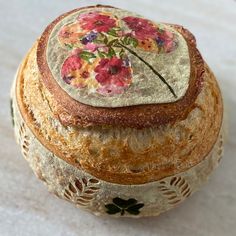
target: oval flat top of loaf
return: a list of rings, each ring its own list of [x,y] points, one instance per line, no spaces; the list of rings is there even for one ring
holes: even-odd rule
[[[59,17],[47,27],[39,42],[37,54],[38,65],[44,84],[55,97],[61,107],[75,120],[79,117],[77,123],[89,125],[94,124],[123,125],[144,127],[148,125],[168,123],[179,117],[183,117],[198,95],[204,68],[202,59],[196,48],[194,37],[186,30],[179,26],[161,23],[155,23],[131,12],[107,6],[98,5],[74,10]],[[129,117],[130,122],[126,121],[127,112],[133,112]]]

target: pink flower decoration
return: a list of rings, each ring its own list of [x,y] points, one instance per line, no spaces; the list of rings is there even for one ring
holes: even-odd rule
[[[81,68],[82,64],[81,60],[77,55],[73,55],[69,57],[64,61],[64,62],[61,69],[61,75],[63,79],[66,83],[70,84],[72,78],[70,74],[72,73],[70,72],[77,70]]]
[[[59,34],[59,37],[65,38],[69,38],[71,35],[72,34],[68,31],[67,27],[63,27],[59,32],[58,36]]]
[[[98,93],[99,92],[103,94],[118,94],[123,92],[125,88],[126,88],[130,85],[131,81],[131,68],[126,66],[125,65],[124,61],[122,59],[115,57],[110,58],[112,59],[102,59],[94,70],[97,74],[95,78],[102,86],[102,87],[98,89]]]
[[[85,45],[85,49],[86,49],[93,52],[96,51],[96,50],[99,46],[96,44],[92,43],[88,43]]]
[[[73,54],[73,56],[77,56],[78,58],[79,54],[83,51],[81,48],[76,48],[70,52],[71,57]]]
[[[116,20],[107,15],[100,14],[99,12],[93,12],[89,13],[86,13],[79,16],[77,20],[78,20],[80,24],[82,29],[90,31],[95,30],[93,31],[102,32],[108,32],[111,28],[116,26]]]
[[[164,31],[158,32],[158,35],[156,39],[157,43],[160,43],[161,41],[162,46],[163,46],[166,53],[170,52],[174,50],[177,44],[174,39],[174,34],[171,32],[166,30],[162,30]]]
[[[122,19],[134,33],[137,39],[143,40],[151,38],[154,39],[157,35],[157,28],[149,21],[145,19],[140,18],[131,16],[129,16]]]

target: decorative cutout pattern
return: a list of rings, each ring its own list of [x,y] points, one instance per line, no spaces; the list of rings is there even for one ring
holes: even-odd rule
[[[106,212],[109,214],[113,215],[119,213],[120,213],[122,217],[125,213],[128,213],[132,215],[137,215],[140,213],[140,209],[145,205],[142,203],[138,203],[136,199],[131,198],[127,200],[122,199],[118,197],[115,198],[113,198],[113,203],[109,204],[106,204],[105,206],[107,210]]]
[[[161,181],[160,184],[159,189],[162,193],[164,197],[168,200],[168,204],[171,205],[175,205],[181,202],[191,194],[191,189],[189,184],[188,183],[184,178],[184,177],[179,176],[177,177],[172,177],[168,182],[166,181]]]
[[[107,214],[119,216],[137,217],[138,216],[150,216],[157,215],[173,207],[195,192],[206,179],[212,171],[217,165],[222,155],[223,147],[223,137],[221,134],[212,152],[207,156],[205,160],[189,170],[178,175],[166,178],[162,180],[130,188],[130,186],[119,185],[99,180],[89,175],[77,168],[67,164],[44,147],[33,135],[22,118],[14,99],[13,102],[15,125],[15,132],[23,153],[32,168],[39,178],[46,182],[50,190],[54,192],[57,196],[64,198],[77,205],[101,215]],[[145,196],[144,192],[150,191],[150,187],[152,189],[150,193],[154,195],[159,200],[155,202],[149,202]],[[55,181],[61,173],[70,173],[61,181]],[[128,197],[125,200],[118,197],[112,198],[118,193]],[[64,183],[66,181],[73,180],[67,183],[66,189]],[[35,149],[39,150],[35,154]],[[102,202],[104,205],[100,207]],[[77,176],[84,176],[80,178]]]
[[[84,178],[80,179],[76,178],[72,184],[70,181],[67,187],[64,192],[64,197],[68,200],[80,206],[87,206],[94,198],[96,193],[100,188],[98,184],[100,182],[96,179],[92,179],[94,178],[88,179]]]
[[[218,164],[221,160],[223,155],[223,136],[224,135],[220,134],[218,148],[217,155],[218,153]]]
[[[15,126],[14,117],[13,103],[12,99],[10,99],[10,107],[11,119],[13,127]]]
[[[27,158],[29,150],[29,144],[30,146],[29,139],[30,139],[26,132],[26,129],[25,124],[26,123],[22,122],[21,123],[18,128],[19,128],[19,144],[21,145],[21,149],[23,154],[25,158]]]

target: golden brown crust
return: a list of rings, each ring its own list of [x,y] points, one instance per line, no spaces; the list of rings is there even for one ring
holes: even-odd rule
[[[161,126],[157,128],[146,128],[141,130],[124,128],[116,128],[112,127],[108,128],[101,127],[87,128],[79,128],[69,131],[59,123],[56,123],[57,129],[52,125],[55,120],[53,117],[53,112],[47,103],[51,105],[55,104],[53,96],[50,96],[45,86],[38,81],[39,72],[35,61],[34,63],[36,45],[34,46],[19,70],[16,89],[17,97],[17,101],[22,115],[26,123],[40,142],[57,156],[72,165],[82,169],[96,177],[105,181],[123,184],[140,184],[158,180],[186,170],[201,162],[211,150],[218,136],[221,125],[223,111],[221,96],[217,83],[213,74],[205,64],[206,71],[202,90],[194,104],[194,107],[184,120],[168,126]],[[45,107],[40,105],[46,103]]]
[[[172,123],[184,119],[194,106],[194,103],[201,89],[204,71],[204,63],[202,57],[197,49],[195,40],[192,34],[187,30],[180,26],[174,25],[170,25],[182,34],[188,44],[191,68],[190,78],[188,90],[183,98],[173,103],[141,105],[127,107],[113,108],[109,108],[95,107],[78,102],[68,95],[59,85],[53,77],[48,66],[46,58],[46,45],[51,32],[55,25],[65,17],[79,9],[76,9],[59,17],[48,26],[40,38],[37,50],[37,61],[40,73],[42,76],[42,81],[54,97],[57,103],[57,107],[56,112],[63,125],[76,125],[84,127],[91,126],[106,125],[139,128],[144,128]]]

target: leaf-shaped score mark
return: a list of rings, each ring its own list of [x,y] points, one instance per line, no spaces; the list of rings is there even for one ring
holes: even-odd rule
[[[160,182],[160,186],[158,186],[159,190],[161,191],[163,195],[167,200],[169,205],[175,205],[181,202],[191,194],[191,188],[187,181],[186,181],[184,177],[180,176],[176,177],[172,177],[170,180],[166,181],[162,181]]]
[[[20,122],[22,123],[17,125],[20,125],[18,126],[19,138],[19,144],[21,145],[21,149],[24,156],[26,159],[28,156],[29,149],[30,143],[30,139],[28,135],[27,134],[26,126],[24,122]]]
[[[11,119],[13,127],[15,126],[14,118],[14,114],[13,103],[12,99],[10,99],[10,109]]]
[[[119,213],[123,216],[125,213],[126,212],[133,215],[137,215],[140,213],[140,209],[145,205],[142,203],[138,203],[137,205],[137,200],[132,198],[131,198],[127,200],[122,199],[118,197],[117,197],[113,199],[113,202],[114,203],[105,205],[105,206],[107,209],[107,213],[110,214],[115,214]]]
[[[82,59],[88,62],[90,62],[91,59],[96,58],[96,55],[93,53],[86,51],[81,51],[83,52],[79,52],[81,53],[79,54]]]
[[[96,179],[91,179],[81,178],[83,179],[76,178],[73,182],[69,182],[68,186],[65,189],[64,193],[64,197],[68,200],[76,204],[76,205],[85,207],[89,205],[92,200],[94,199],[97,192],[100,188],[98,184],[99,184],[99,181]]]

